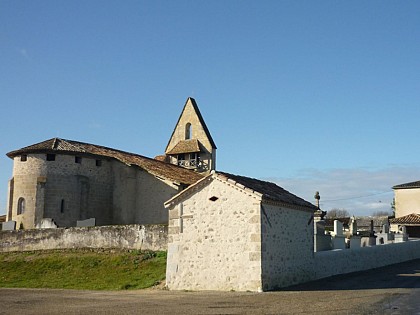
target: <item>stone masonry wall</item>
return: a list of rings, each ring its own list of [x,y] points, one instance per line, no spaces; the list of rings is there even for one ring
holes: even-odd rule
[[[311,275],[313,259],[313,223],[311,212],[287,208],[276,205],[262,204],[262,268],[263,290],[271,290],[297,283],[305,282]]]
[[[101,166],[96,166],[96,159],[92,157],[81,157],[81,163],[76,163],[73,155],[56,154],[55,161],[46,161],[46,154],[29,154],[26,161],[21,161],[20,156],[14,157],[13,182],[13,200],[9,200],[12,204],[12,219],[17,221],[17,227],[22,222],[25,228],[33,228],[43,218],[52,218],[60,226],[75,226],[77,220],[97,217],[97,224],[111,224],[112,186],[113,182],[111,170],[112,166],[109,160],[101,160]],[[17,204],[20,197],[25,198],[25,213],[17,215]]]
[[[244,291],[249,290],[256,291],[261,290],[261,251],[260,208],[259,201],[232,185],[223,183],[216,179],[208,179],[214,182],[202,188],[184,201],[169,210],[168,262],[167,267],[167,285],[169,289],[178,290],[235,290]]]
[[[130,249],[153,250],[167,250],[167,226],[163,225],[121,225],[119,226],[81,227],[50,229],[17,230],[13,231],[0,231],[0,252],[41,250],[48,249],[94,248],[119,248]]]
[[[178,193],[178,188],[170,182],[161,180],[137,167],[128,167],[120,163],[114,165],[114,175],[115,185],[113,193],[113,224],[129,224],[133,223],[146,224],[167,224],[168,220],[168,212],[164,207],[164,202]]]

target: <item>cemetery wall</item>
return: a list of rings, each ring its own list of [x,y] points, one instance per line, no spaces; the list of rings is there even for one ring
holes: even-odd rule
[[[167,225],[118,225],[116,226],[104,226],[82,227],[47,229],[18,230],[8,231],[0,231],[0,252],[41,250],[52,249],[89,248],[117,248],[147,250],[167,250]]]
[[[376,268],[420,258],[420,240],[411,240],[406,242],[357,248],[353,249],[336,250],[316,252],[314,256],[314,265],[313,280],[324,278],[335,275],[343,274]]]

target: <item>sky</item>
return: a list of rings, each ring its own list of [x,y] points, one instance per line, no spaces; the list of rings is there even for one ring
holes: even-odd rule
[[[101,145],[153,157],[163,152],[187,98],[194,97],[217,146],[217,170],[274,182],[312,203],[316,191],[320,192],[322,210],[345,209],[352,215],[370,215],[375,211],[388,211],[393,197],[392,185],[420,180],[420,154],[418,121],[420,116],[420,1],[414,1],[158,1],[122,1],[0,0],[0,214],[6,213],[7,185],[12,175],[12,161],[6,156],[7,152],[56,137]]]

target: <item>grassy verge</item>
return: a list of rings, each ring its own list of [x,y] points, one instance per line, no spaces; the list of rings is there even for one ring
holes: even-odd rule
[[[158,284],[165,278],[166,260],[166,252],[106,250],[82,250],[64,250],[44,251],[0,253],[0,287],[50,288],[105,290],[143,289]]]

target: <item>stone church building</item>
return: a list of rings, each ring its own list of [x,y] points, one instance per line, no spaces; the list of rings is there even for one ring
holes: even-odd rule
[[[8,211],[7,217],[26,229],[37,228],[45,220],[52,220],[60,227],[74,227],[78,221],[95,217],[96,225],[141,224],[168,224],[168,251],[166,280],[168,289],[262,291],[271,290],[311,279],[314,259],[313,214],[319,208],[272,183],[237,175],[216,171],[216,146],[202,117],[194,99],[188,97],[163,154],[152,159],[136,154],[97,145],[57,138],[51,139],[10,152],[6,155],[14,160],[13,176],[9,182]]]
[[[126,224],[150,224],[167,223],[168,219],[167,211],[164,207],[164,202],[203,177],[205,173],[215,168],[216,147],[194,99],[188,97],[163,156],[159,156],[153,159],[136,154],[92,144],[57,138],[51,139],[10,152],[6,155],[13,160],[13,176],[9,182],[7,213],[8,221],[15,220],[18,228],[22,225],[25,229],[34,228],[44,219],[51,219],[60,227],[76,226],[76,221],[95,218],[97,225]]]

